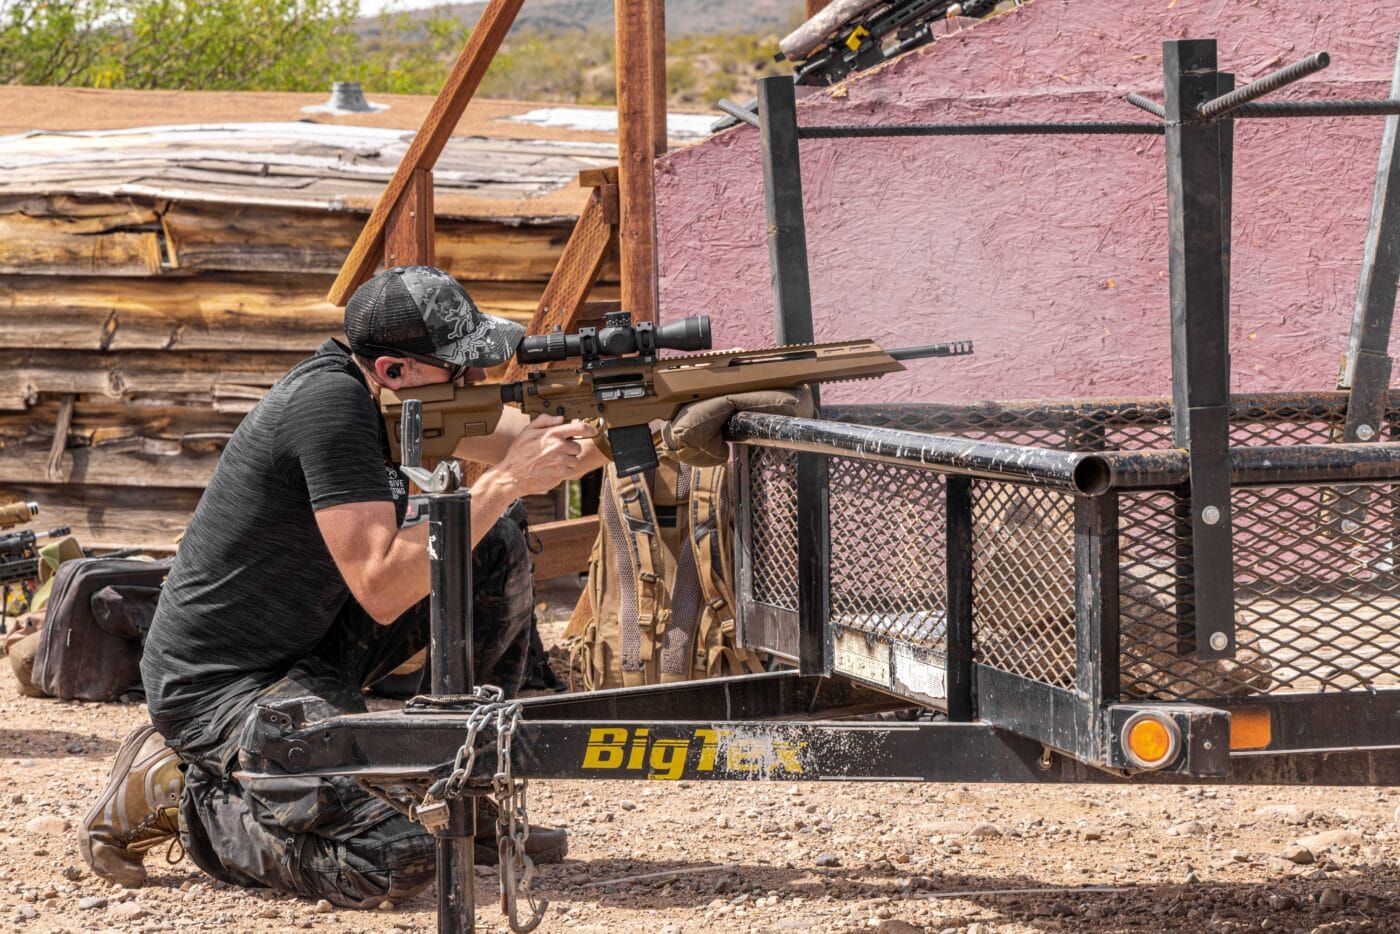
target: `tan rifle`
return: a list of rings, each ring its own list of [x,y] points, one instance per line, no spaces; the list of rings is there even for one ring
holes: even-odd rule
[[[608,315],[602,329],[585,328],[570,336],[558,331],[524,339],[517,355],[525,366],[578,357],[584,362],[579,368],[531,371],[525,380],[505,384],[433,385],[383,393],[382,402],[396,458],[405,462],[401,448],[403,401],[422,401],[422,457],[449,458],[461,438],[491,434],[506,404],[518,405],[527,415],[558,415],[567,419],[600,420],[620,476],[636,473],[657,465],[650,423],[672,419],[683,406],[704,399],[759,390],[793,389],[810,384],[873,378],[905,369],[900,360],[972,354],[972,342],[962,341],[888,351],[867,340],[702,353],[657,360],[659,349],[697,349],[710,346],[709,321],[704,315],[659,326],[631,324],[626,312]]]

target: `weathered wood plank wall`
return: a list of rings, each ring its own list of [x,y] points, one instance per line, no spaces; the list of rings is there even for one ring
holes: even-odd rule
[[[43,504],[42,525],[69,524],[85,542],[167,545],[188,519],[227,439],[241,418],[291,365],[326,339],[340,334],[341,311],[324,299],[365,215],[277,206],[55,194],[0,197],[0,437],[0,500],[27,498]],[[571,229],[570,223],[510,223],[439,217],[436,262],[460,278],[483,309],[524,322],[532,315]],[[615,299],[617,274],[613,258],[595,295]],[[65,438],[54,440],[68,398],[73,409]]]

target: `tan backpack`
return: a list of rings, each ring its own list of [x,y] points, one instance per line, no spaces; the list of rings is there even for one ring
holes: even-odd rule
[[[761,658],[736,644],[732,558],[733,536],[725,466],[695,468],[662,455],[656,470],[619,478],[612,463],[605,468],[600,498],[600,529],[590,557],[588,584],[565,633],[571,648],[570,673],[579,672],[585,690],[680,681],[763,670]]]

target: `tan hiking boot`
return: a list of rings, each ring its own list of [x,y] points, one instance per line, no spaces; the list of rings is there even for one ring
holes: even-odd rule
[[[132,888],[143,886],[147,875],[143,862],[148,851],[166,842],[178,845],[178,811],[185,780],[179,759],[151,725],[136,728],[126,737],[119,748],[105,790],[86,815],[78,831],[80,851],[91,869],[102,878]]]

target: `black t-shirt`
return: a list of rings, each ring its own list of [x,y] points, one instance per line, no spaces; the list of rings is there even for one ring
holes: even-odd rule
[[[189,524],[161,596],[143,653],[142,672],[151,716],[161,724],[177,724],[276,681],[319,643],[351,594],[316,525],[314,510],[350,502],[394,501],[401,523],[407,499],[406,483],[391,460],[386,429],[364,379],[344,346],[330,340],[286,374],[245,418],[230,439]]]

